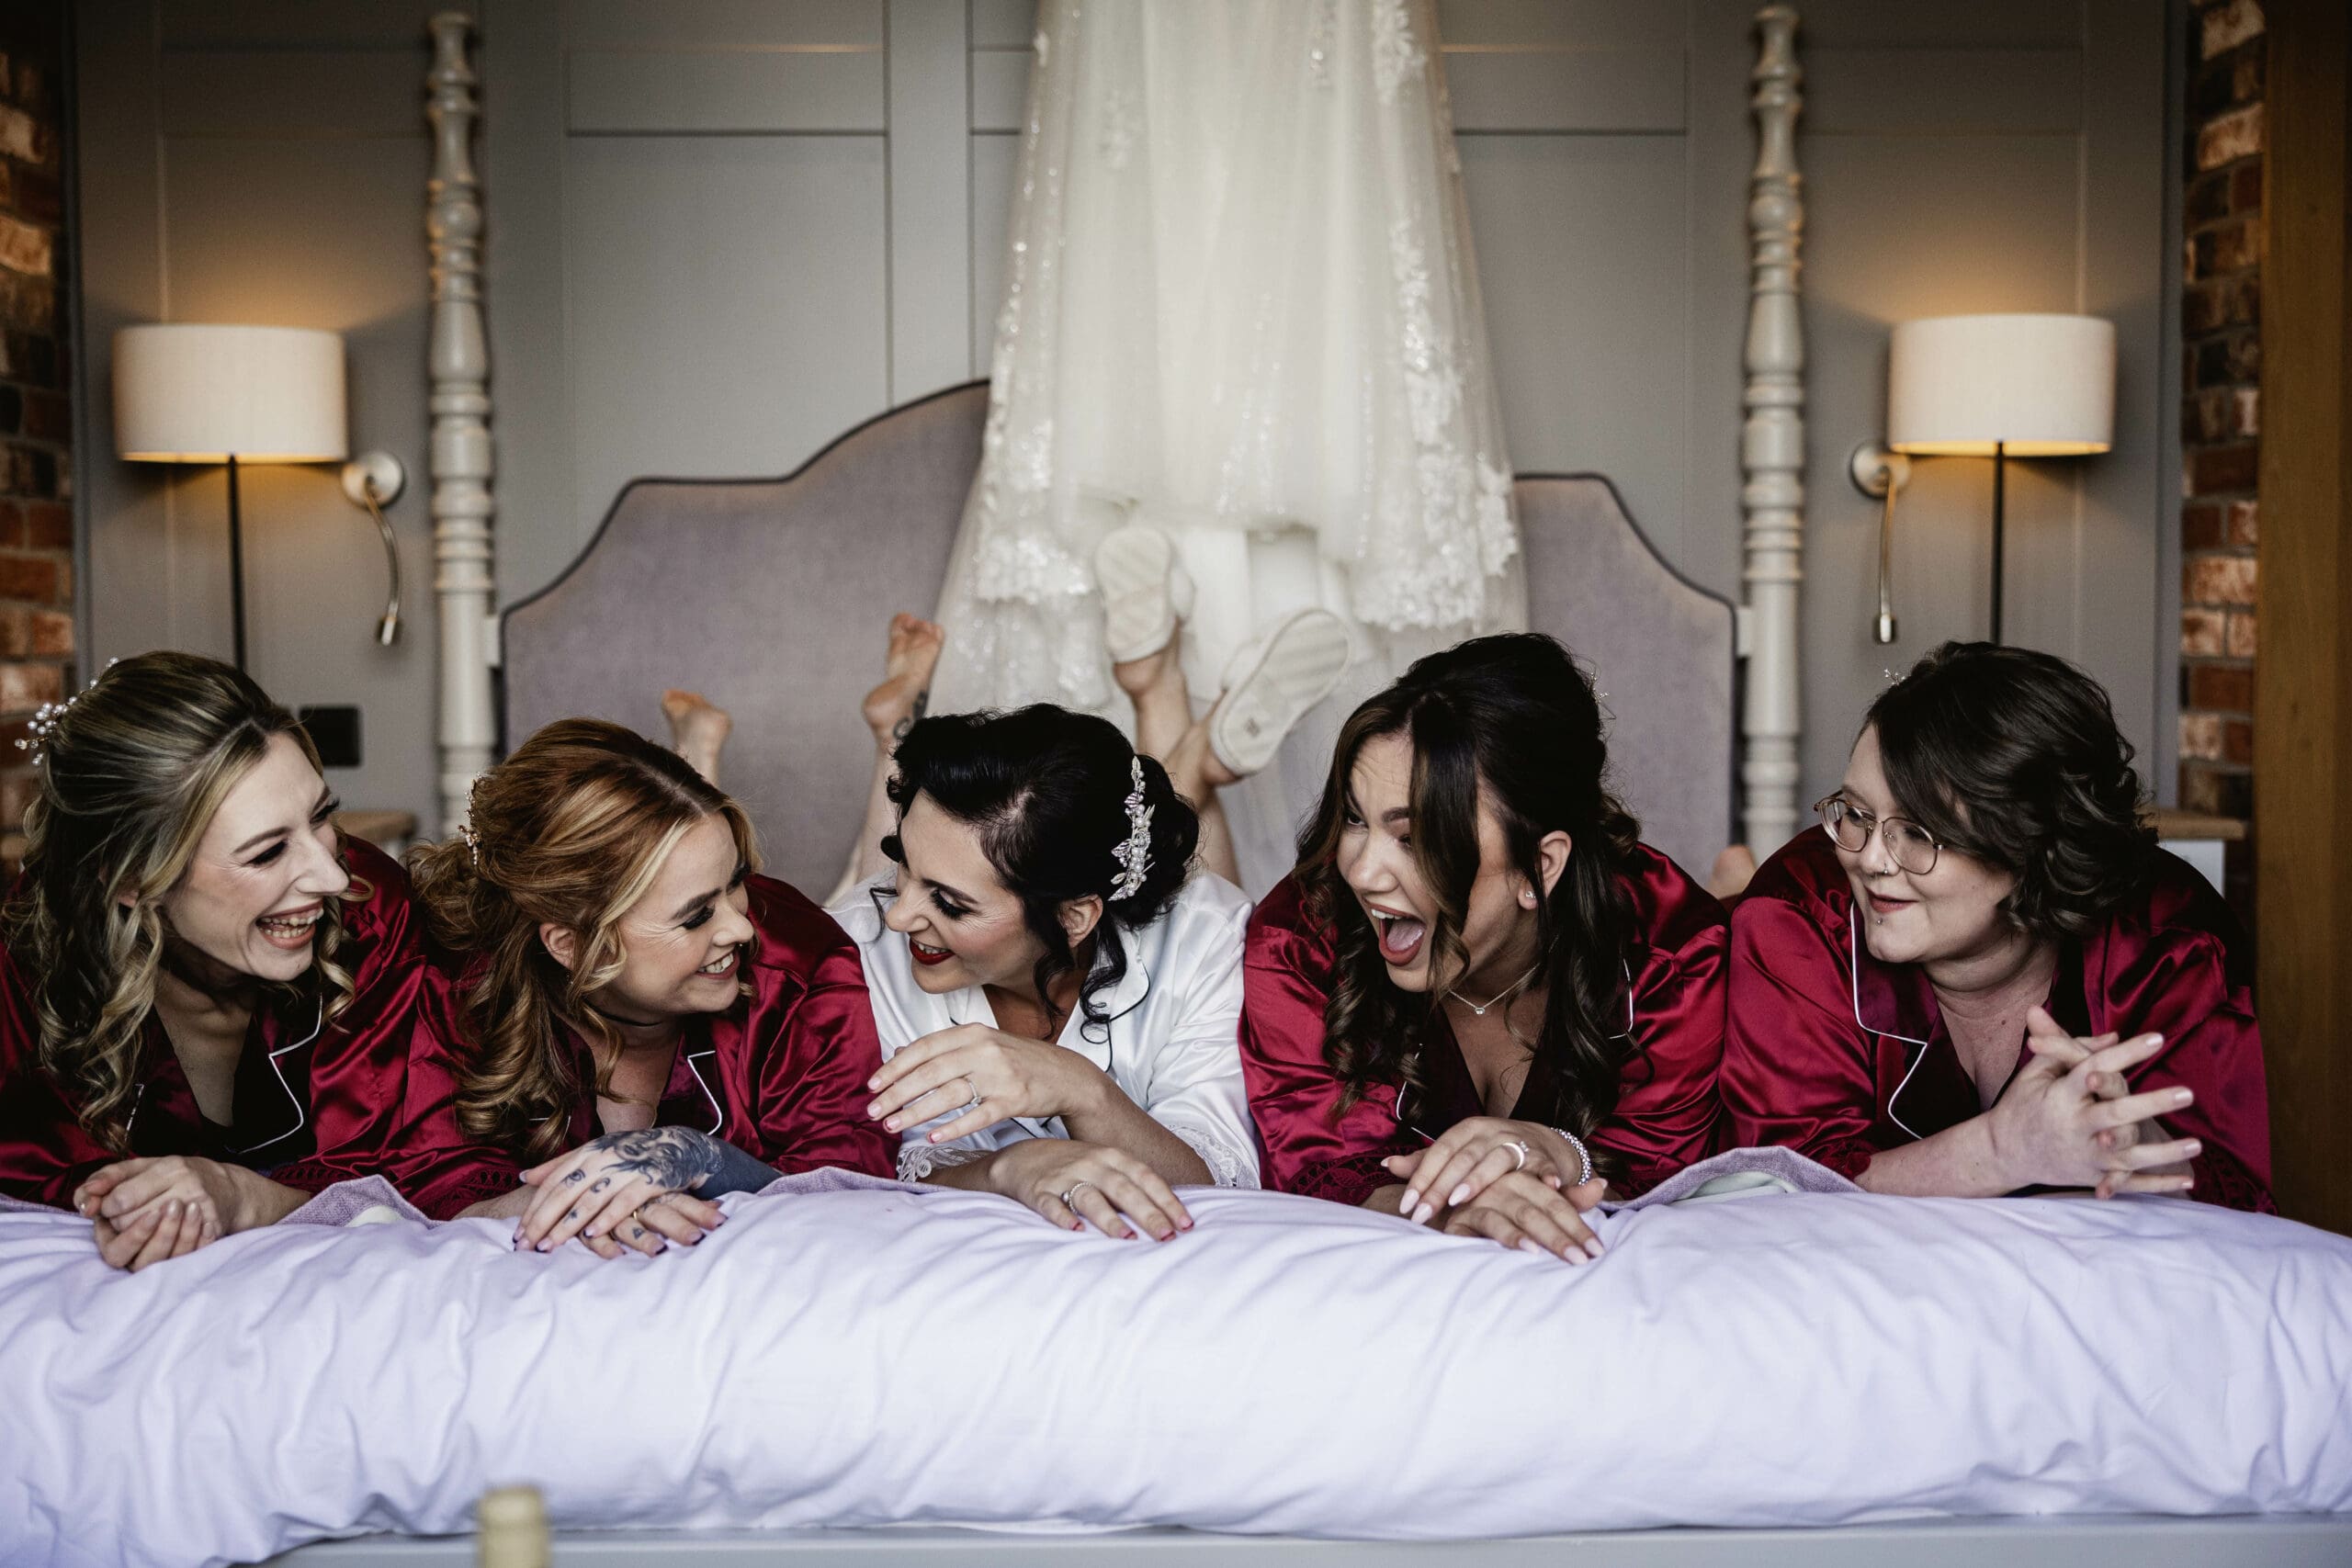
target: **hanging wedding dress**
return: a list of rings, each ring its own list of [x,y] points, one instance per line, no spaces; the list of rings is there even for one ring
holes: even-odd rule
[[[1430,0],[1041,0],[982,454],[939,608],[949,642],[933,686],[934,712],[1051,700],[1132,723],[1110,676],[1091,559],[1103,535],[1129,521],[1152,523],[1172,537],[1199,592],[1181,652],[1190,686],[1204,709],[1235,648],[1288,613],[1318,604],[1349,622],[1356,658],[1341,688],[1293,733],[1272,767],[1223,794],[1249,889],[1259,894],[1290,866],[1295,825],[1321,786],[1337,728],[1351,706],[1420,654],[1474,634],[1525,626],[1511,491]]]

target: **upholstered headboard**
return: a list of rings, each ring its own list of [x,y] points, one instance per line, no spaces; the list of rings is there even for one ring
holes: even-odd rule
[[[1645,839],[1703,880],[1714,857],[1734,837],[1737,727],[1736,620],[1732,604],[1680,577],[1651,547],[1608,479],[1596,475],[1519,477],[1514,495],[1526,553],[1531,628],[1560,637],[1591,674],[1611,724],[1611,767],[1620,798],[1642,821]]]
[[[878,681],[885,628],[893,611],[929,615],[937,601],[965,497],[978,465],[987,384],[974,382],[897,409],[847,433],[786,479],[744,480],[637,479],[624,489],[588,546],[554,584],[507,610],[503,619],[504,748],[552,719],[577,714],[606,717],[658,738],[668,733],[658,702],[664,687],[697,689],[736,716],[719,781],[750,812],[772,872],[821,897],[839,874],[862,816],[875,754],[857,702]]]
[[[775,873],[819,893],[838,874],[861,815],[874,753],[856,703],[878,677],[883,628],[892,611],[933,609],[978,457],[987,386],[975,382],[913,403],[855,428],[784,479],[634,481],[624,490],[587,547],[557,581],[503,615],[503,734],[510,747],[550,719],[577,714],[608,717],[656,737],[667,734],[658,699],[664,686],[697,688],[737,716],[720,781],[751,812]],[[1612,750],[1622,790],[1653,842],[1699,874],[1731,837],[1735,746],[1733,613],[1729,604],[1680,580],[1648,547],[1606,479],[1584,476],[1521,479],[1518,484],[1534,626],[1563,637],[1590,667],[1616,720]]]

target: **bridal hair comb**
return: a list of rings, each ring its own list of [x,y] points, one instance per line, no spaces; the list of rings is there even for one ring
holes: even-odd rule
[[[1128,898],[1140,889],[1152,865],[1149,852],[1149,829],[1155,809],[1145,803],[1145,781],[1139,753],[1131,760],[1131,790],[1124,803],[1129,825],[1129,836],[1111,852],[1122,871],[1108,897],[1114,903]]]
[[[95,678],[81,690],[59,701],[42,704],[27,725],[28,735],[15,741],[17,748],[28,753],[28,762],[37,767],[44,763],[50,740],[58,725],[79,698],[97,683]],[[107,667],[110,669],[119,660],[110,659]]]

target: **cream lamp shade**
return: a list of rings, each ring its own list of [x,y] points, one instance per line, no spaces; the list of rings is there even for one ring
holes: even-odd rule
[[[1897,324],[1891,338],[1887,445],[1899,454],[1994,457],[1998,447],[2013,457],[2071,456],[2108,451],[2112,443],[2117,339],[2113,322],[2092,317],[2059,314],[1989,314],[1924,319]]]
[[[339,461],[348,455],[343,340],[335,333],[287,327],[172,323],[136,326],[119,331],[112,344],[117,454],[125,460],[268,464]]]

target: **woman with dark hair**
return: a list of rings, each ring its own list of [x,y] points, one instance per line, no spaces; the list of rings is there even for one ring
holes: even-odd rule
[[[1599,1201],[1603,1180],[1635,1193],[1713,1150],[1724,1008],[1722,908],[1666,857],[1638,841],[1638,826],[1608,792],[1602,717],[1589,681],[1555,640],[1520,633],[1478,638],[1418,660],[1396,684],[1363,704],[1342,729],[1321,805],[1301,840],[1299,868],[1261,905],[1249,931],[1242,1053],[1272,1184],[1584,1262],[1600,1248],[1578,1213]]]
[[[1871,705],[1838,789],[1817,805],[1824,830],[1793,840],[1759,870],[1733,918],[1731,1011],[1722,1090],[1739,1143],[1789,1145],[1875,1191],[1987,1197],[2035,1187],[2192,1195],[2238,1208],[2270,1210],[2266,1088],[2245,942],[2227,908],[2200,875],[2159,848],[2141,812],[2141,788],[2105,691],[2080,671],[2050,655],[1981,643],[1946,643]]]
[[[466,829],[410,856],[418,903],[437,953],[436,1025],[457,1057],[455,1114],[465,1133],[526,1169],[521,1189],[469,1213],[519,1216],[516,1245],[548,1250],[576,1235],[603,1257],[692,1244],[720,1217],[707,1199],[826,1165],[888,1175],[892,1145],[865,1116],[865,1081],[880,1063],[856,951],[823,911],[788,885],[761,875],[752,828],[740,807],[674,753],[616,724],[578,717],[546,725],[475,784]]]
[[[896,871],[860,886],[832,910],[861,947],[884,1055],[870,1113],[902,1138],[900,1177],[999,1192],[1069,1228],[1168,1240],[1193,1222],[1173,1189],[1185,1185],[1256,1186],[1257,1166],[1236,1047],[1245,899],[1228,882],[1193,867],[1200,821],[1157,761],[1139,754],[1109,721],[1043,705],[1007,713],[935,716],[913,723],[898,748],[888,795],[898,823],[882,846]]]
[[[78,696],[43,709],[31,727],[38,792],[27,813],[24,870],[0,914],[0,1192],[84,1213],[107,1262],[135,1270],[282,1218],[328,1184],[381,1173],[437,1218],[513,1183],[482,1179],[444,1113],[437,1141],[425,1135],[447,1105],[447,1082],[423,1070],[413,1044],[423,955],[415,938],[406,880],[396,863],[334,828],[334,795],[298,721],[241,671],[198,655],[157,651],[115,663]]]

